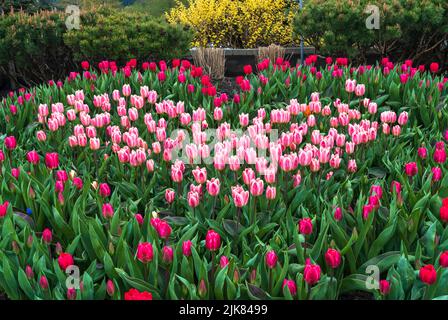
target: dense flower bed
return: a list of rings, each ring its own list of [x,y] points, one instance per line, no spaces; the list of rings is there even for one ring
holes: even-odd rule
[[[237,78],[238,93],[221,93],[207,75],[187,61],[173,60],[171,64],[129,61],[122,69],[110,61],[102,61],[96,69],[83,61],[81,73],[72,72],[64,82],[54,82],[8,95],[0,109],[0,159],[1,173],[0,196],[0,290],[12,299],[224,299],[337,299],[342,294],[365,290],[377,299],[425,299],[448,297],[448,199],[448,181],[445,142],[448,138],[447,79],[437,75],[439,65],[412,67],[412,61],[397,65],[385,59],[379,65],[352,67],[345,58],[328,59],[325,68],[315,68],[316,56],[308,57],[305,66],[291,67],[287,61],[262,61],[255,71],[245,66],[245,75]]]

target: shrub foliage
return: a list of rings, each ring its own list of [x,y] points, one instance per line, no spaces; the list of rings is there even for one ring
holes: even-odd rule
[[[374,3],[379,8],[380,20],[380,30],[366,28],[366,20],[372,12],[365,12],[370,2],[366,0],[310,0],[305,2],[304,8],[299,12],[295,21],[295,31],[304,36],[305,40],[323,54],[332,54],[345,55],[365,61],[367,55],[372,49],[383,56],[392,56],[401,61],[411,58],[418,62],[427,59],[430,54],[440,61],[446,61],[447,56],[446,43],[448,39],[448,3],[444,0],[381,0]]]

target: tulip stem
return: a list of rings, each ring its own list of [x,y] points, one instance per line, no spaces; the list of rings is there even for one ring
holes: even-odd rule
[[[212,211],[211,214],[211,218],[212,220],[215,219],[215,211],[217,200],[217,196],[214,196],[213,205]]]
[[[215,258],[215,251],[212,251],[212,259],[211,264],[212,262],[211,275],[211,281],[215,282],[215,266],[214,262]]]
[[[251,217],[251,224],[252,226],[255,222],[256,218],[256,196],[254,196],[253,199],[253,211]]]

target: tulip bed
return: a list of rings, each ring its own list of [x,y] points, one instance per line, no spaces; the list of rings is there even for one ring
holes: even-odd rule
[[[262,61],[255,72],[249,65],[236,81],[237,91],[225,94],[202,70],[186,61],[143,63],[140,68],[134,59],[121,69],[106,60],[96,68],[83,61],[81,73],[72,72],[64,82],[54,82],[14,93],[3,99],[0,111],[0,292],[10,299],[333,299],[363,291],[375,299],[446,299],[448,295],[448,171],[446,156],[448,134],[447,79],[437,73],[437,64],[414,68],[411,61],[396,65],[384,58],[378,65],[351,67],[344,58],[328,59],[325,67],[315,67],[316,57],[311,55],[303,66],[291,67],[287,61]]]

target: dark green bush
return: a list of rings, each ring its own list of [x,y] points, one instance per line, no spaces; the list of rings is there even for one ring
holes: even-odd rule
[[[298,13],[295,23],[295,31],[303,36],[308,43],[316,47],[317,51],[322,54],[335,55],[345,55],[360,61],[365,61],[368,54],[373,51],[380,55],[393,57],[397,60],[412,59],[419,61],[426,60],[430,57],[439,61],[446,61],[447,57],[446,42],[448,38],[448,1],[444,0],[381,0],[377,1],[363,0],[307,0],[303,9]],[[380,18],[380,30],[366,29],[366,20],[370,13],[364,13],[368,4],[379,6]]]
[[[41,10],[48,10],[53,8],[57,4],[58,0],[2,0],[0,3],[0,15],[3,11],[3,13],[11,12],[11,10],[18,11],[23,11],[29,13],[35,12]]]
[[[63,77],[69,68],[73,66],[69,49],[64,45],[63,38],[63,34],[66,30],[65,21],[65,16],[60,13],[45,11],[36,14],[28,14],[24,12],[19,12],[12,14],[4,15],[0,20],[0,73],[7,77],[11,82],[13,87],[18,84],[27,85],[40,82],[44,80]]]
[[[75,61],[81,61],[87,59],[94,63],[107,59],[122,62],[134,57],[139,61],[151,59],[169,59],[182,56],[187,53],[191,39],[190,32],[178,25],[171,25],[159,18],[155,18],[145,13],[107,9],[104,8],[94,13],[87,13],[81,17],[81,26],[79,30],[71,30],[64,35],[65,44],[73,50]]]
[[[81,22],[79,30],[74,29],[69,31],[65,25],[66,15],[60,12],[41,11],[33,14],[22,12],[16,12],[2,16],[0,20],[0,79],[6,79],[11,83],[6,87],[16,88],[20,86],[28,86],[52,79],[62,79],[75,68],[77,63],[83,60],[88,60],[92,63],[96,63],[106,59],[122,63],[131,58],[135,58],[140,61],[152,59],[169,59],[187,54],[191,40],[190,33],[177,25],[173,25],[145,13],[111,9],[101,8],[81,13]]]

